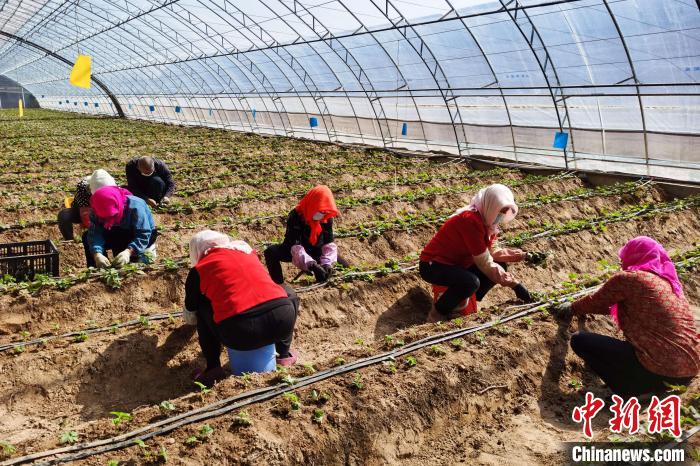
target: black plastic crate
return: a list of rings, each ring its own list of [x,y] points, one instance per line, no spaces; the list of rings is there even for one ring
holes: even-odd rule
[[[30,280],[34,278],[36,274],[43,274],[55,276],[59,276],[59,253],[52,240],[44,240],[42,241],[34,241],[15,243],[8,243],[0,244],[0,277],[8,274],[14,277],[18,280]]]

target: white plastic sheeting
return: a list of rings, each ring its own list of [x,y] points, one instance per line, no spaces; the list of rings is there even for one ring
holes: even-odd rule
[[[343,0],[178,0],[161,1],[109,0],[0,0],[0,72],[31,90],[44,108],[113,115],[190,125],[204,125],[246,131],[423,150],[441,150],[466,156],[499,157],[576,168],[589,168],[700,181],[700,156],[697,149],[700,133],[700,10],[693,0]],[[68,86],[68,66],[55,56],[73,60],[79,53],[92,55],[94,75],[109,92],[95,86],[87,91]],[[552,148],[556,131],[570,134],[566,150]],[[313,116],[319,126],[309,125]]]

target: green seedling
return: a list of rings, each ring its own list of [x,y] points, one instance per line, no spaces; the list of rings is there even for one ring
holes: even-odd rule
[[[248,372],[244,372],[243,374],[242,372],[241,378],[244,383],[246,385],[250,383],[252,379],[252,374]]]
[[[200,429],[198,433],[198,438],[203,441],[208,438],[213,434],[214,430],[212,427],[207,424],[204,424]]]
[[[14,353],[19,354],[24,352],[25,350],[25,346],[23,345],[18,345],[13,348]]]
[[[283,394],[283,398],[289,402],[289,406],[292,411],[296,411],[300,409],[301,407],[301,402],[299,398],[295,393],[291,392],[286,392]]]
[[[165,400],[166,401],[162,401],[159,405],[159,409],[162,414],[167,414],[175,410],[175,406],[171,401]]]
[[[452,340],[451,339],[450,343],[452,346],[458,349],[463,349],[466,343],[464,339],[462,338],[457,338]]]
[[[533,325],[533,320],[531,317],[527,316],[522,319],[528,329]]]
[[[194,384],[198,386],[200,390],[200,392],[199,392],[202,397],[207,394],[213,391],[204,384],[198,381],[194,381]]]
[[[331,395],[327,392],[320,392],[314,389],[311,393],[310,396],[311,400],[315,402],[320,404],[324,404],[331,400]]]
[[[683,385],[675,385],[668,383],[664,382],[664,386],[665,385],[667,389],[666,391],[670,393],[682,394],[686,392],[688,388],[687,386]]]
[[[112,334],[116,334],[118,330],[118,324],[115,324],[111,326],[109,332]]]
[[[132,416],[130,413],[122,412],[114,411],[116,412],[110,412],[110,414],[114,416],[111,420],[111,421],[114,426],[118,426],[123,422],[128,422],[132,420]]]
[[[459,318],[452,319],[452,323],[456,326],[458,327],[462,327],[464,323],[464,319],[461,317],[457,317]]]
[[[4,441],[0,441],[0,448],[2,449],[2,453],[3,457],[9,457],[16,453],[16,447],[12,444],[8,442]]]
[[[147,316],[141,315],[140,315],[138,319],[139,323],[144,327],[150,327],[151,324]]]
[[[407,356],[405,360],[406,365],[410,368],[415,367],[417,364],[417,359],[413,356]]]
[[[364,382],[363,382],[361,374],[356,374],[350,383],[350,388],[353,390],[358,391],[364,389]]]
[[[346,360],[344,358],[340,357],[337,357],[335,361],[335,366],[341,366],[345,364],[346,364]]]
[[[69,432],[65,432],[61,435],[60,442],[62,444],[72,444],[76,443],[78,439],[78,435],[76,431],[67,431]]]
[[[430,347],[430,351],[433,355],[438,356],[444,356],[447,352],[445,348],[441,345],[437,344]]]
[[[396,374],[398,370],[394,361],[385,361],[384,363],[383,361],[383,366],[382,370],[387,373],[390,374]]]
[[[583,385],[581,381],[575,378],[571,378],[567,383],[568,387],[577,390],[582,389]]]
[[[252,425],[252,421],[248,412],[246,411],[240,411],[237,416],[234,417],[233,421],[233,425],[236,426],[247,427]]]
[[[313,410],[312,421],[321,424],[325,417],[325,411],[319,408],[316,408]]]
[[[195,436],[189,436],[185,441],[185,443],[186,445],[191,447],[197,444],[202,442]]]
[[[303,364],[304,369],[306,376],[314,374],[316,371],[315,367],[310,363],[306,363],[308,364]]]
[[[108,466],[119,466],[119,461],[117,460],[108,460],[107,465]]]
[[[22,338],[26,339],[30,337],[30,332],[26,331],[20,331],[19,333]]]
[[[157,452],[156,457],[159,462],[166,463],[168,459],[168,455],[166,450],[164,446],[160,445]]]
[[[51,325],[51,329],[55,332],[59,331],[60,329],[60,324],[58,323],[54,323]]]
[[[365,341],[361,338],[359,338],[355,340],[355,344],[360,346],[364,346],[365,345]]]
[[[82,331],[75,335],[74,338],[74,342],[78,343],[87,341],[89,336],[87,332],[83,331]]]

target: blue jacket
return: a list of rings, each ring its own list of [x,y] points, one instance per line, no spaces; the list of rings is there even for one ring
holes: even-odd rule
[[[138,197],[132,195],[127,197],[124,215],[120,223],[114,225],[112,229],[118,228],[130,232],[131,238],[128,247],[135,251],[137,256],[142,256],[149,243],[155,229],[155,222],[151,212],[146,202]],[[99,253],[104,254],[105,240],[105,232],[107,231],[97,217],[91,211],[90,218],[90,226],[87,233],[87,238],[92,254]]]

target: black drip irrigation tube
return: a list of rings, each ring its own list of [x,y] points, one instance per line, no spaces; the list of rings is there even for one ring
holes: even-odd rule
[[[236,395],[190,411],[163,420],[115,437],[96,441],[85,444],[60,448],[32,454],[2,462],[0,466],[12,466],[31,462],[57,455],[61,455],[47,461],[35,464],[43,466],[69,462],[132,446],[135,440],[145,440],[162,435],[184,426],[223,415],[246,406],[274,398],[292,390],[296,390],[350,372],[387,361],[392,361],[406,354],[412,353],[426,347],[485,330],[541,311],[556,303],[586,294],[598,288],[594,287],[559,297],[549,302],[540,302],[529,305],[528,309],[521,310],[476,326],[449,331],[421,339],[396,349],[365,358],[340,366],[297,379],[292,385],[282,384],[262,388]],[[515,306],[518,309],[526,306]]]

